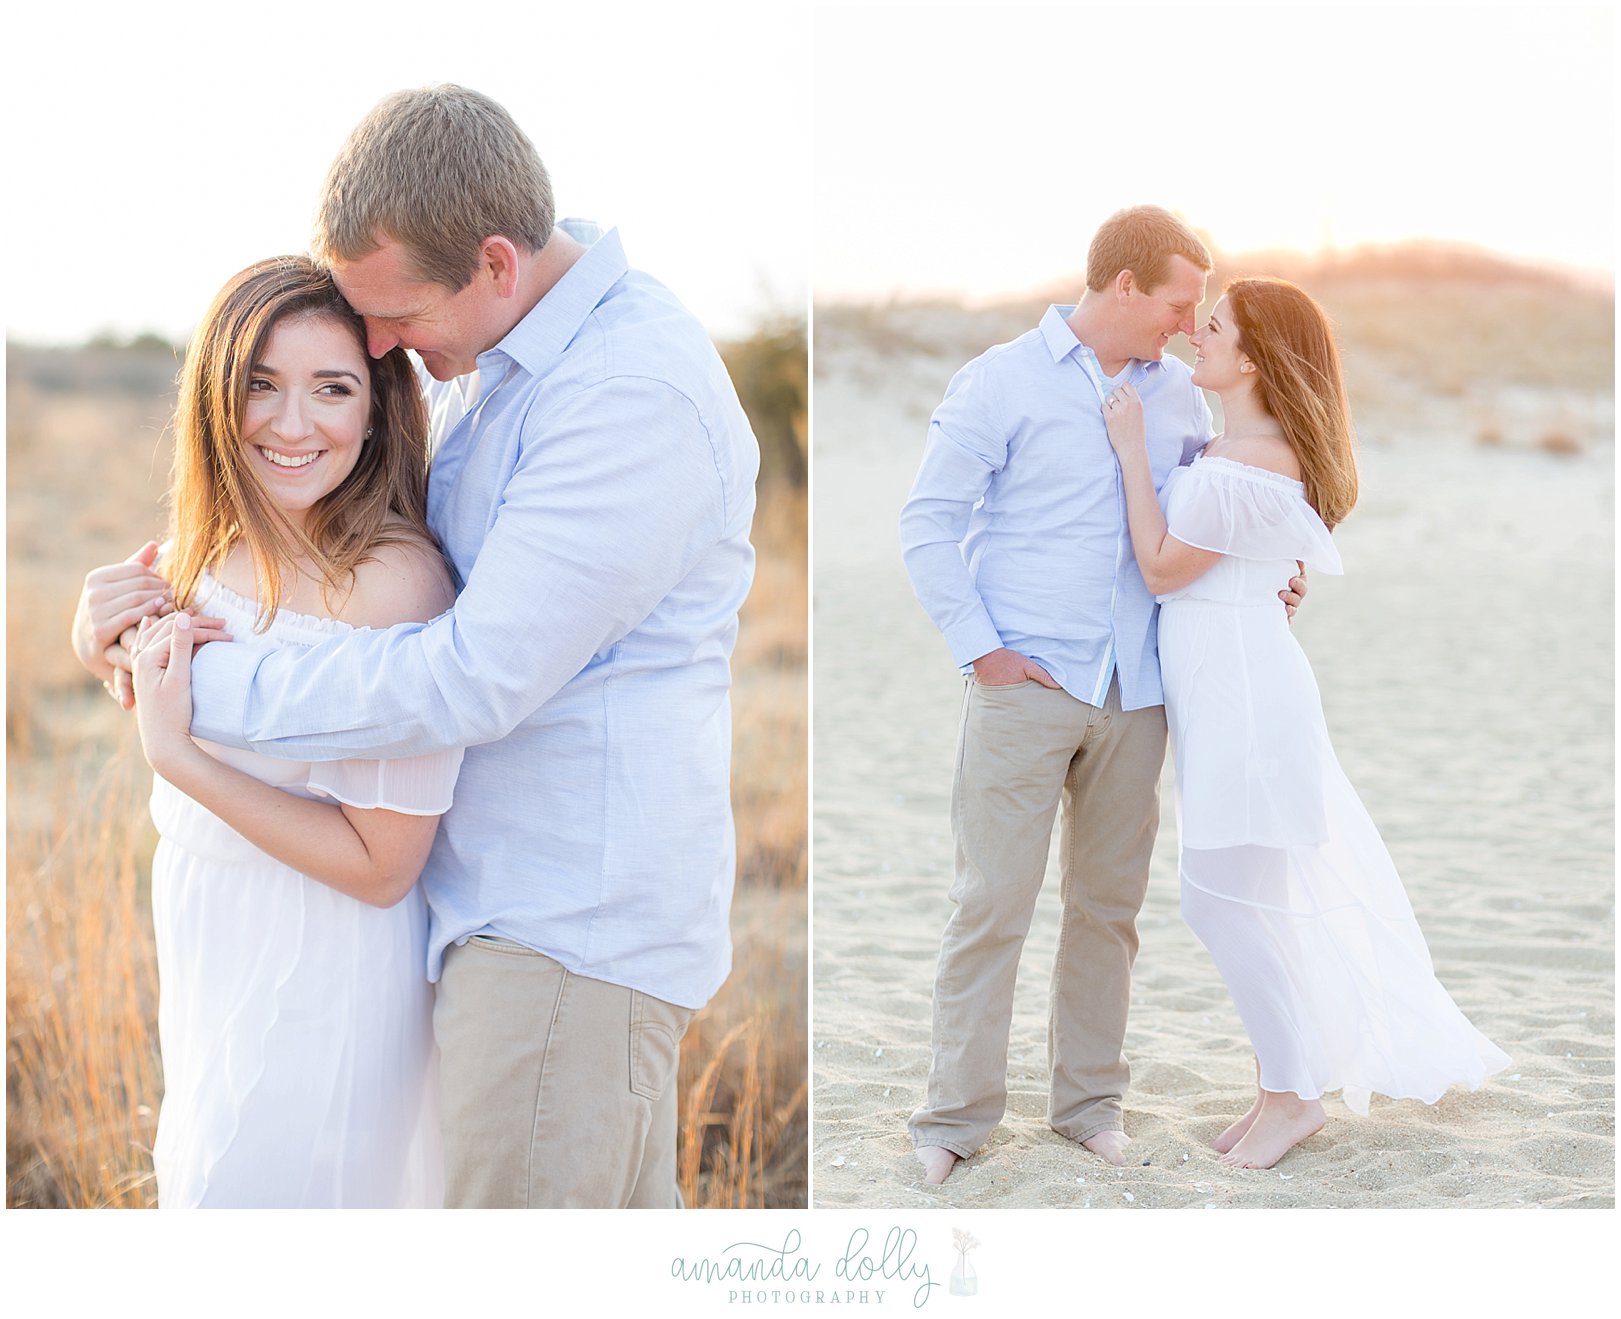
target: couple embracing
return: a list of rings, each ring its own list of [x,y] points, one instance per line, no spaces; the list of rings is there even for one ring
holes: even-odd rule
[[[1049,308],[1038,327],[959,370],[931,421],[925,455],[900,521],[903,550],[914,588],[966,677],[952,804],[957,864],[934,990],[932,1058],[927,1093],[908,1126],[927,1181],[938,1184],[983,1144],[1003,1115],[1015,975],[1061,806],[1062,912],[1048,1030],[1051,1128],[1117,1166],[1126,1162],[1124,1041],[1138,914],[1146,892],[1168,730],[1176,768],[1182,912],[1227,983],[1256,1055],[1256,1098],[1212,1143],[1227,1166],[1268,1168],[1325,1124],[1322,1096],[1335,1089],[1361,1114],[1373,1092],[1434,1102],[1453,1083],[1477,1086],[1509,1059],[1466,1020],[1435,977],[1427,947],[1387,850],[1333,755],[1312,670],[1288,628],[1311,571],[1341,572],[1331,532],[1356,503],[1357,475],[1350,418],[1332,328],[1313,299],[1285,280],[1244,278],[1229,284],[1202,325],[1195,320],[1213,263],[1203,241],[1170,212],[1142,205],[1113,214],[1093,237],[1080,304]],[[1192,370],[1164,350],[1180,332],[1197,350]],[[1201,388],[1220,396],[1225,429],[1217,436]]]
[[[498,103],[448,84],[386,97],[353,132],[329,171],[319,203],[314,254],[260,261],[226,283],[193,336],[179,386],[169,540],[88,575],[74,623],[75,653],[134,710],[155,780],[151,807],[161,840],[152,870],[165,1090],[153,1159],[161,1207],[676,1207],[678,1049],[689,1022],[727,977],[734,849],[730,801],[729,661],[754,564],[749,538],[759,451],[724,367],[700,325],[662,285],[628,266],[619,238],[555,220],[550,180],[532,144]]]

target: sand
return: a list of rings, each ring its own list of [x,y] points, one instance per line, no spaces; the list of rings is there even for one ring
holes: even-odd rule
[[[1236,1172],[1220,1165],[1207,1143],[1250,1102],[1252,1055],[1215,967],[1179,918],[1170,766],[1141,935],[1126,1053],[1133,1070],[1126,1117],[1133,1161],[1116,1170],[1051,1130],[1045,1123],[1047,984],[1057,939],[1056,856],[1021,961],[1010,1048],[1008,1113],[985,1147],[938,1188],[924,1184],[904,1127],[928,1075],[931,981],[948,904],[952,849],[947,810],[962,680],[910,588],[899,555],[895,521],[920,455],[928,416],[954,369],[982,346],[1019,331],[1004,318],[948,313],[856,325],[818,318],[815,397],[813,1205],[850,1208],[1598,1207],[1614,1205],[1613,608],[1613,445],[1609,396],[1557,401],[1595,422],[1601,437],[1573,456],[1476,442],[1472,419],[1493,408],[1538,410],[1535,392],[1405,409],[1389,399],[1361,408],[1363,501],[1337,535],[1348,574],[1315,580],[1295,629],[1318,675],[1334,745],[1399,865],[1443,982],[1470,1018],[1514,1059],[1476,1092],[1455,1089],[1434,1106],[1378,1099],[1365,1119],[1328,1099],[1329,1124],[1270,1170]]]

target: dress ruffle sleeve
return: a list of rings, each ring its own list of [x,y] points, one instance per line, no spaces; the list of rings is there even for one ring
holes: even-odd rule
[[[1260,560],[1300,559],[1312,570],[1331,575],[1343,574],[1341,559],[1329,531],[1305,499],[1302,484],[1280,474],[1221,458],[1202,457],[1183,473],[1173,499],[1168,501],[1167,522],[1169,534],[1188,545],[1238,558]]]
[[[313,763],[310,768],[307,786],[312,793],[361,809],[383,809],[411,815],[440,815],[449,809],[464,752],[461,747],[415,757],[383,760],[351,760]]]

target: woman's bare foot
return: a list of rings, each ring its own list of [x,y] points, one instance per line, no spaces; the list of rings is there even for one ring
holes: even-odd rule
[[[959,1161],[959,1157],[954,1152],[941,1146],[933,1145],[925,1145],[915,1148],[914,1153],[924,1167],[926,1183],[933,1185],[942,1184]]]
[[[1212,1143],[1214,1149],[1223,1154],[1228,1153],[1248,1131],[1259,1113],[1262,1106],[1264,1092],[1259,1083],[1259,1062],[1256,1058],[1257,1091],[1256,1097],[1249,1110],[1241,1117],[1228,1126]]]
[[[1250,1109],[1226,1128],[1212,1143],[1213,1148],[1220,1153],[1227,1154],[1235,1146],[1250,1129],[1262,1108],[1262,1097],[1258,1094]]]
[[[1124,1131],[1112,1130],[1104,1130],[1081,1142],[1083,1147],[1096,1154],[1115,1166],[1125,1166],[1125,1151],[1130,1142]]]
[[[1319,1100],[1304,1101],[1292,1093],[1264,1092],[1260,1109],[1249,1129],[1220,1160],[1225,1165],[1237,1168],[1270,1168],[1290,1149],[1322,1128],[1326,1117]]]

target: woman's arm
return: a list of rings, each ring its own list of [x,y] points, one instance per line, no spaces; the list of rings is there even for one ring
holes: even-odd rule
[[[155,772],[231,826],[261,850],[294,869],[363,902],[384,908],[397,903],[410,890],[426,861],[438,823],[438,816],[415,816],[379,809],[369,810],[297,797],[218,761],[189,738],[191,632],[189,617],[183,613],[142,625],[146,634],[135,661],[136,714],[146,758]]]
[[[384,908],[398,902],[416,882],[431,848],[439,817],[362,808],[298,797],[224,764],[201,749],[191,737],[190,662],[195,629],[184,613],[143,621],[134,665],[137,719],[146,756],[153,770],[221,819],[263,851],[304,874],[361,901]],[[430,618],[449,606],[454,597],[443,564],[430,547],[387,547],[361,568],[340,616],[365,626]]]
[[[1128,526],[1138,567],[1151,594],[1161,595],[1176,591],[1200,577],[1222,557],[1219,553],[1190,546],[1170,535],[1156,493],[1146,445],[1146,432],[1140,396],[1131,384],[1124,384],[1110,395],[1115,405],[1105,407],[1105,419],[1110,441],[1119,461],[1127,506]]]

